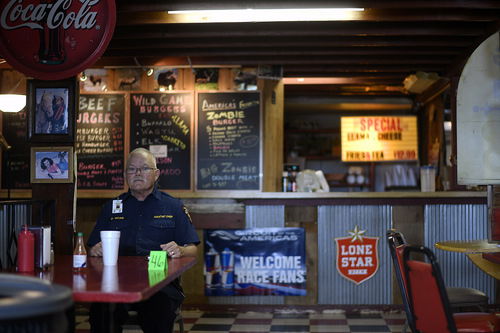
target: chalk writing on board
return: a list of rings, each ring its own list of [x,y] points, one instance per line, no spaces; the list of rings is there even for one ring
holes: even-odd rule
[[[161,156],[157,156],[157,166],[160,171],[159,186],[164,189],[191,189],[191,147],[193,94],[184,92],[174,92],[172,93],[137,93],[131,94],[130,104],[131,116],[131,132],[130,149],[141,147],[150,148],[157,152],[162,152]]]
[[[3,188],[17,189],[30,188],[30,159],[29,148],[27,138],[27,128],[26,109],[16,113],[3,113],[3,126],[2,133],[6,141],[12,147],[7,151],[3,150],[2,185]]]
[[[198,93],[198,164],[197,189],[259,189],[260,171],[260,93]]]
[[[76,143],[78,178],[78,187],[84,189],[114,189],[123,188],[124,184],[123,174],[124,152],[124,94],[81,94],[79,104],[79,111],[77,119],[77,130]]]

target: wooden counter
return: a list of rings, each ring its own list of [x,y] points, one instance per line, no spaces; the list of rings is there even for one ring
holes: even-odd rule
[[[467,198],[471,199],[475,198],[486,199],[487,195],[485,191],[454,191],[432,192],[292,192],[269,192],[247,191],[183,191],[173,190],[166,192],[175,197],[183,199],[187,198],[198,199],[239,199],[243,200],[256,199],[260,200],[289,199],[343,199],[347,198],[366,199],[432,199],[459,198]],[[125,190],[79,190],[77,198],[84,199],[111,198],[115,197]],[[22,199],[31,198],[31,190],[11,190],[10,195],[11,199]],[[0,190],[0,199],[4,199],[8,198],[7,190]]]

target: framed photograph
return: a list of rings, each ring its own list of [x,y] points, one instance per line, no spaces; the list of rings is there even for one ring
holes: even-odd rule
[[[73,157],[73,146],[63,146],[59,147],[31,147],[31,183],[72,183],[74,178]]]
[[[76,89],[77,85],[75,77],[70,79],[54,81],[28,80],[28,86],[27,90],[28,98],[28,139],[32,142],[49,142],[53,143],[62,142],[73,142],[74,138],[77,100],[78,89]]]

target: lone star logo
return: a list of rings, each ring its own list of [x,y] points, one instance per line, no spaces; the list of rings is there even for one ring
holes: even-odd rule
[[[337,254],[336,255],[336,268],[340,275],[350,281],[358,285],[373,277],[378,270],[379,265],[378,250],[378,237],[370,237],[365,235],[366,230],[361,230],[357,224],[353,230],[347,232],[351,236],[335,238]]]
[[[359,230],[359,227],[356,225],[354,229],[355,230],[348,231],[348,234],[352,236],[352,238],[351,242],[356,242],[354,241],[358,240],[361,242],[363,242],[363,236],[366,232],[366,230]]]

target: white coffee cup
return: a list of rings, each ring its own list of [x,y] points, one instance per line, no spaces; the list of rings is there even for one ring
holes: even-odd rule
[[[120,231],[101,231],[100,234],[102,243],[103,253],[103,261],[104,265],[108,266],[117,264],[119,245]]]
[[[117,266],[115,265],[110,265],[106,266],[106,264],[103,268],[103,273],[102,277],[101,290],[105,292],[113,292],[117,290],[118,290],[118,273]]]

